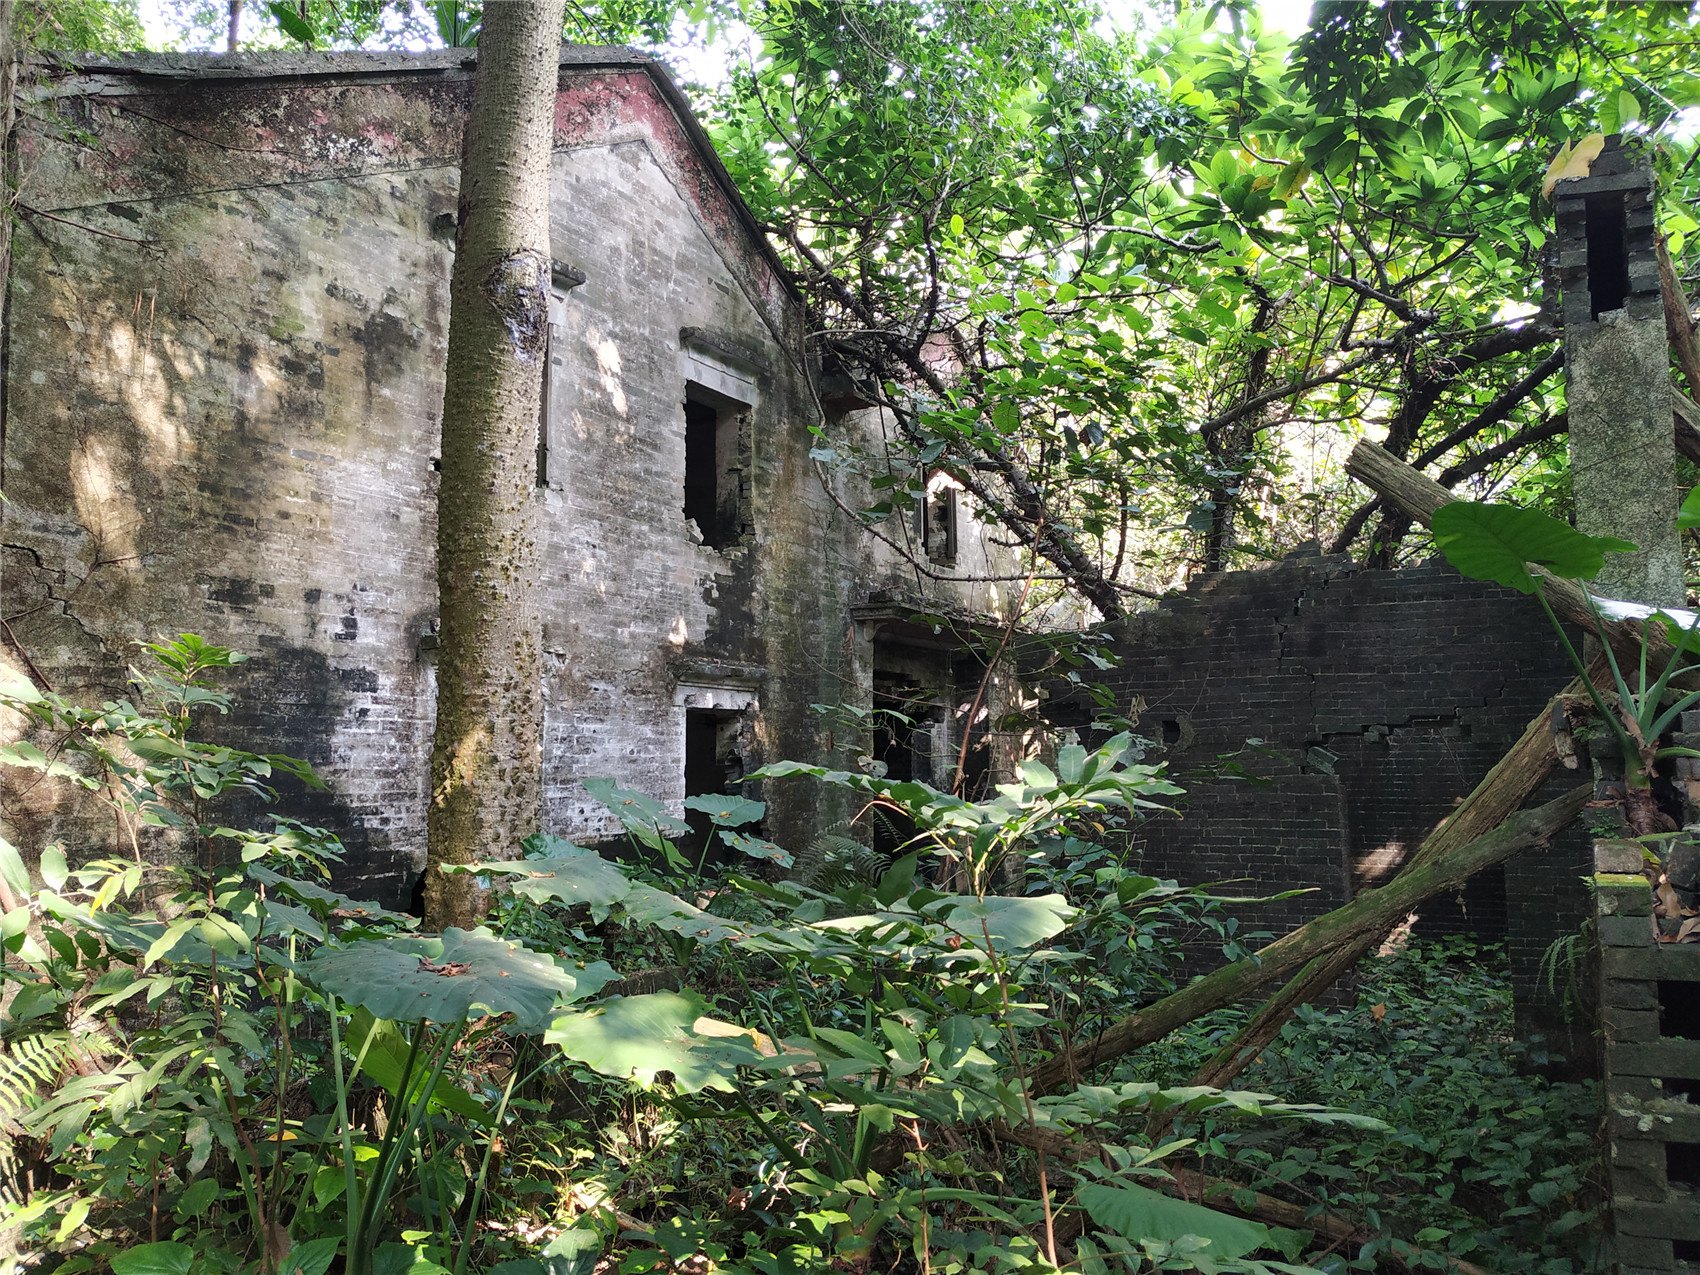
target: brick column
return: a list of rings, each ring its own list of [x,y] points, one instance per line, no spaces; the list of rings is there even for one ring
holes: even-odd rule
[[[1651,885],[1643,870],[1643,847],[1631,840],[1596,841],[1594,883],[1600,951],[1600,993],[1616,1268],[1623,1275],[1700,1271],[1700,945],[1658,942]]]

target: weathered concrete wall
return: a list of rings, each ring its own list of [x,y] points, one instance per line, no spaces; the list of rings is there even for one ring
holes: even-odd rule
[[[1387,878],[1459,799],[1468,794],[1571,673],[1538,606],[1509,590],[1460,578],[1442,563],[1388,573],[1363,570],[1343,558],[1296,557],[1267,570],[1211,576],[1125,625],[1117,644],[1122,666],[1100,676],[1143,732],[1159,742],[1188,791],[1183,818],[1156,818],[1144,825],[1145,871],[1190,882],[1243,876],[1250,894],[1308,886],[1315,893],[1243,911],[1246,927],[1284,932]],[[1537,1026],[1550,1025],[1537,970],[1551,940],[1574,931],[1588,912],[1585,841],[1579,834],[1522,857],[1422,909],[1427,929],[1476,933],[1508,945],[1520,1004]],[[1186,772],[1216,767],[1227,753],[1266,786],[1240,778],[1184,778]],[[1579,776],[1563,770],[1537,801],[1575,785]]]
[[[454,51],[419,57],[340,55],[245,61],[155,58],[50,81],[64,126],[34,125],[21,140],[24,180],[6,373],[4,609],[19,643],[60,690],[99,697],[122,691],[132,640],[189,630],[249,652],[236,718],[207,728],[244,744],[308,756],[330,783],[331,797],[292,796],[288,808],[341,831],[352,852],[347,885],[401,900],[421,862],[433,697],[434,475],[460,135],[471,72]],[[824,729],[809,704],[836,701],[860,676],[851,606],[867,596],[858,532],[823,492],[809,453],[816,410],[802,361],[802,314],[664,75],[623,50],[574,50],[565,54],[555,127],[553,253],[585,278],[555,298],[540,598],[546,654],[546,827],[588,839],[615,831],[578,782],[601,774],[668,800],[681,798],[688,708],[739,712],[747,762],[822,755]],[[737,541],[717,549],[693,541],[683,516],[686,384],[704,386],[745,418],[742,475],[749,519]],[[796,845],[834,810],[796,782],[772,792],[768,834]],[[7,793],[5,814],[31,849],[67,826],[56,798],[41,786]]]
[[[1676,527],[1678,499],[1674,452],[1669,439],[1669,347],[1662,313],[1654,296],[1651,317],[1617,309],[1565,333],[1571,472],[1578,528],[1588,534],[1617,536],[1639,546],[1634,553],[1609,554],[1594,587],[1605,596],[1663,605],[1682,605],[1687,599],[1681,548]]]

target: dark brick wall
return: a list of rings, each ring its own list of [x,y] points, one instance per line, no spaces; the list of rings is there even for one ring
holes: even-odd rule
[[[1572,672],[1537,603],[1506,589],[1463,579],[1441,562],[1393,572],[1362,570],[1347,560],[1311,555],[1258,571],[1211,576],[1122,627],[1118,642],[1123,664],[1101,676],[1142,732],[1158,741],[1189,792],[1182,817],[1153,819],[1143,830],[1147,871],[1188,882],[1245,876],[1255,891],[1311,887],[1304,897],[1243,910],[1246,927],[1282,932],[1337,905],[1392,872],[1451,808],[1469,793]],[[1526,1026],[1542,1027],[1558,1012],[1555,997],[1536,994],[1540,959],[1555,938],[1574,931],[1588,911],[1586,840],[1579,831],[1425,906],[1419,927],[1431,933],[1469,933],[1507,945]],[[1227,753],[1267,784],[1207,776]],[[1545,800],[1580,781],[1576,772],[1560,771],[1536,799]],[[1056,705],[1058,720],[1084,723],[1092,714],[1076,700]]]

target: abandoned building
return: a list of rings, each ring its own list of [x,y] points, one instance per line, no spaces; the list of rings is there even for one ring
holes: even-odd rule
[[[190,630],[247,653],[236,719],[211,725],[226,739],[308,758],[333,795],[292,797],[293,812],[336,829],[349,849],[347,889],[402,902],[422,864],[433,705],[434,481],[461,138],[474,71],[460,50],[431,54],[85,58],[53,66],[19,144],[23,215],[13,260],[5,380],[5,656],[72,694],[120,695],[137,640]],[[825,760],[855,740],[811,705],[905,703],[925,727],[884,750],[919,778],[953,757],[951,643],[909,619],[918,603],[958,613],[997,613],[998,585],[952,582],[995,575],[996,550],[938,475],[909,534],[939,580],[920,577],[854,523],[866,494],[824,487],[810,428],[878,431],[876,412],[823,413],[805,363],[801,306],[678,89],[658,63],[626,50],[571,47],[562,53],[552,180],[554,295],[536,494],[544,507],[538,595],[546,660],[545,817],[548,831],[591,841],[619,828],[578,782],[601,775],[668,801],[726,789],[768,759]],[[772,787],[766,833],[799,846],[833,816],[796,785]],[[61,814],[41,788],[6,802],[19,845],[40,846]]]

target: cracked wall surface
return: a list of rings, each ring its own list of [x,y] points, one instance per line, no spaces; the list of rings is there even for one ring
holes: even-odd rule
[[[422,858],[432,723],[436,459],[461,132],[471,84],[470,62],[454,50],[442,54],[97,58],[52,72],[20,143],[22,223],[14,252],[7,357],[0,603],[11,630],[4,655],[85,700],[122,694],[135,640],[191,630],[256,656],[237,677],[238,711],[201,729],[230,743],[306,756],[329,782],[329,794],[290,793],[284,810],[336,829],[351,849],[343,886],[392,903],[405,901]],[[784,757],[826,761],[830,737],[810,705],[853,697],[863,680],[853,607],[889,575],[821,485],[808,428],[821,420],[803,360],[802,311],[665,73],[627,50],[564,50],[552,173],[551,252],[561,263],[554,302],[539,599],[546,656],[545,827],[588,841],[618,828],[578,781],[604,775],[675,804],[683,797],[686,714],[692,707],[738,715],[746,769]],[[687,383],[702,385],[746,420],[740,475],[752,517],[735,543],[712,549],[691,535],[682,513]],[[7,788],[5,815],[27,853],[58,836],[99,849],[100,825],[79,821],[49,785]],[[843,813],[800,780],[770,790],[766,835],[795,847]],[[971,598],[948,581],[926,587],[960,607]]]
[[[1116,693],[1119,712],[1137,712],[1140,732],[1165,745],[1165,755],[1189,791],[1183,817],[1156,818],[1142,827],[1146,872],[1190,882],[1246,877],[1245,894],[1308,887],[1313,894],[1243,910],[1246,926],[1280,934],[1390,877],[1442,817],[1477,784],[1572,673],[1537,603],[1503,588],[1463,579],[1441,562],[1388,573],[1361,569],[1347,559],[1300,555],[1265,570],[1209,576],[1122,627],[1116,643],[1122,666],[1100,676]],[[1545,949],[1587,915],[1585,839],[1578,832],[1426,905],[1419,930],[1469,933],[1507,944],[1526,1025],[1547,1026],[1556,1008],[1536,973]],[[1579,780],[1561,770],[1532,801],[1544,801]],[[1254,779],[1209,775],[1229,754]]]

